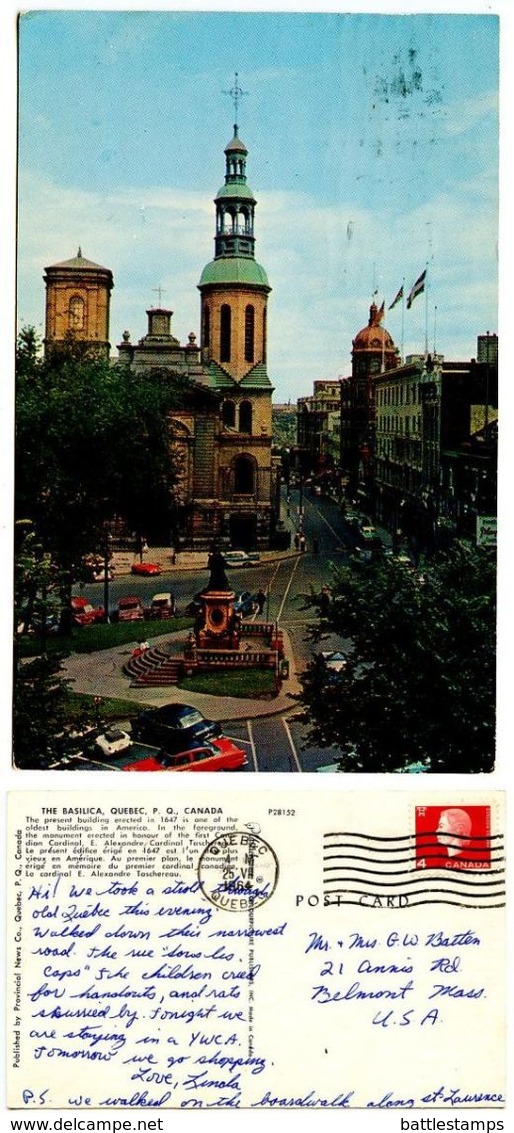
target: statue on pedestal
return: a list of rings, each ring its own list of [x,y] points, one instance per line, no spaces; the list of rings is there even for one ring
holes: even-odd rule
[[[223,556],[214,544],[208,559],[208,565],[210,572],[210,577],[207,591],[226,592],[232,591],[226,575],[225,570],[226,563]]]

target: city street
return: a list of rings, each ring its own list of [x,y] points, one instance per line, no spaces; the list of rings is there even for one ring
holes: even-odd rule
[[[267,593],[263,616],[277,622],[290,638],[292,678],[301,673],[317,648],[334,648],[341,643],[331,638],[318,645],[309,638],[309,631],[316,623],[316,616],[306,607],[302,596],[319,591],[324,584],[330,584],[333,567],[345,563],[352,540],[342,520],[340,507],[332,498],[313,496],[306,490],[292,489],[288,514],[283,500],[283,515],[293,534],[303,526],[307,546],[303,553],[275,557],[248,568],[231,569],[228,573],[231,585],[237,594],[247,589],[255,593],[260,586]],[[251,701],[247,701],[247,709],[235,719],[223,719],[225,733],[241,742],[247,751],[246,772],[311,772],[322,766],[333,763],[338,753],[333,749],[318,749],[306,745],[306,726],[299,720],[300,710],[292,695],[290,706],[274,714],[272,701],[269,713],[256,715]],[[145,578],[129,575],[117,576],[109,585],[109,606],[112,611],[121,595],[136,594],[148,605],[155,592],[171,590],[175,596],[179,611],[183,611],[194,594],[206,586],[208,579],[207,568],[184,568],[180,562],[175,567],[157,577]],[[103,584],[90,584],[80,589],[92,602],[101,603],[103,595]],[[282,701],[287,700],[288,683],[285,679],[282,690]],[[152,562],[151,548],[146,557]],[[319,551],[313,552],[316,539]],[[135,623],[135,638],[139,630]]]

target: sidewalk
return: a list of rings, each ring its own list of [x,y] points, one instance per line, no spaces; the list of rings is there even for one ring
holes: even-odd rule
[[[143,556],[143,563],[152,563],[159,564],[163,573],[187,571],[207,571],[209,551],[181,551],[176,554],[174,564],[172,551],[170,547],[152,547]],[[116,578],[131,573],[132,563],[139,563],[139,556],[129,551],[114,551],[111,562]],[[297,556],[299,552],[293,548],[289,550],[261,552],[259,563],[254,564],[249,568],[243,564],[239,569],[253,569],[257,574],[259,566]]]
[[[134,702],[134,705],[159,707],[169,703],[186,702],[195,706],[208,718],[220,721],[270,716],[288,711],[293,705],[291,694],[299,691],[300,686],[296,672],[289,635],[283,630],[285,657],[289,662],[290,676],[282,684],[279,694],[275,697],[260,699],[221,697],[183,690],[173,685],[157,688],[131,687],[130,678],[123,672],[123,666],[129,659],[138,642],[128,643],[109,650],[102,650],[90,655],[74,654],[66,659],[63,675],[72,683],[72,691],[94,696],[119,698]],[[183,630],[173,634],[168,634],[152,639],[152,645],[166,645],[170,653],[182,654],[188,631]]]

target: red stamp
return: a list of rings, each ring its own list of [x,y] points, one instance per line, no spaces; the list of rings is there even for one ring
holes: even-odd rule
[[[416,868],[438,868],[473,871],[491,869],[490,807],[485,805],[449,805],[443,806],[419,806],[415,808]]]

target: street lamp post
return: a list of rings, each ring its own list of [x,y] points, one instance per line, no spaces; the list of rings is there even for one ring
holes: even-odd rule
[[[104,557],[104,620],[105,624],[109,624],[109,567],[111,544],[111,539],[109,530],[107,525],[104,526]]]

